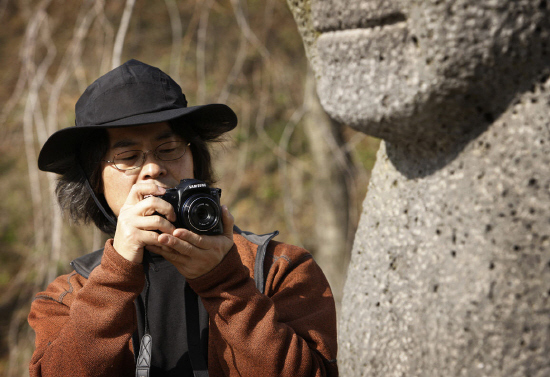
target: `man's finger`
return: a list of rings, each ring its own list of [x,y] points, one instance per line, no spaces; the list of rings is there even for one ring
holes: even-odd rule
[[[166,189],[157,185],[153,183],[138,183],[133,185],[128,196],[126,200],[126,204],[136,204],[144,199],[148,196],[156,196],[163,195],[166,191]]]
[[[159,231],[163,233],[172,233],[176,227],[172,223],[165,218],[159,215],[153,215],[151,216],[144,216],[146,217],[138,216],[133,220],[132,225],[136,228],[148,231]]]
[[[171,204],[161,199],[154,196],[149,196],[135,206],[140,206],[143,216],[150,216],[155,214],[159,214],[166,218],[170,222],[176,222],[176,215],[173,208]]]
[[[226,237],[232,240],[233,238],[234,217],[233,216],[229,211],[228,207],[225,205],[221,206],[222,211],[223,233]]]
[[[178,249],[178,240],[186,242],[186,243],[203,250],[209,249],[212,245],[209,241],[209,236],[200,235],[193,232],[189,230],[181,228],[173,230],[172,234],[174,239],[173,242],[174,243],[173,247]]]

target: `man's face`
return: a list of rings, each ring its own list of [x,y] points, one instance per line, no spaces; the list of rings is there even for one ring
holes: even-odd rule
[[[540,36],[541,24],[546,25],[547,7],[537,0],[310,0],[311,7],[306,6],[309,0],[288,0],[298,23],[318,79],[318,90],[323,106],[334,118],[375,135],[381,123],[399,125],[415,118],[422,119],[427,107],[432,112],[446,102],[488,103],[494,96],[496,101],[505,100],[498,97],[508,82],[523,80],[526,71],[537,71],[529,64],[538,64],[528,54],[537,54],[532,41]]]
[[[153,152],[159,145],[172,141],[181,141],[182,139],[172,131],[167,122],[139,126],[108,129],[109,147],[104,160],[113,160],[114,155],[130,150],[150,151],[141,167],[132,170],[120,171],[111,163],[102,162],[102,173],[103,193],[109,206],[117,217],[133,185],[140,182],[152,183],[165,188],[175,187],[181,179],[194,178],[193,167],[193,156],[189,147],[181,159],[170,161],[163,161],[156,158]]]

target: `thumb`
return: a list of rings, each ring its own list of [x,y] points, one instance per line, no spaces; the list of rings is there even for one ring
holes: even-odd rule
[[[224,205],[221,207],[222,211],[223,235],[228,238],[228,239],[233,240],[233,236],[234,218],[232,214],[229,211],[228,206]]]

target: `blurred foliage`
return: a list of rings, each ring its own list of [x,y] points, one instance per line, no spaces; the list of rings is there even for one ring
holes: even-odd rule
[[[224,102],[233,108],[239,117],[239,125],[224,144],[214,146],[215,164],[224,203],[229,205],[239,227],[258,233],[265,233],[277,229],[281,232],[280,240],[304,246],[315,254],[315,246],[311,239],[314,217],[310,193],[314,171],[306,139],[300,127],[307,62],[296,26],[284,0],[220,0],[152,2],[137,0],[134,7],[125,39],[121,62],[134,58],[159,67],[179,82],[191,106],[204,102]],[[51,275],[69,272],[69,260],[90,251],[98,244],[98,236],[91,227],[65,224],[61,232],[62,254],[52,253],[50,232],[55,222],[54,202],[51,198],[50,180],[43,172],[36,177],[42,199],[41,207],[33,206],[31,171],[41,143],[40,124],[54,117],[53,128],[58,129],[74,124],[74,104],[83,90],[97,77],[111,69],[114,43],[126,2],[90,0],[2,0],[0,4],[0,58],[2,62],[0,96],[0,194],[0,293],[0,375],[11,376],[27,375],[27,365],[32,349],[33,336],[25,320],[33,295],[49,283]],[[346,135],[356,165],[353,210],[358,217],[379,142],[346,128]],[[35,90],[38,105],[30,118],[34,126],[31,144],[25,138],[25,117],[32,88],[31,81],[41,67],[45,67],[45,78]],[[37,242],[36,218],[46,234],[42,242]],[[61,85],[61,91],[53,107],[49,102],[57,84]],[[74,50],[75,37],[87,25],[84,36],[78,42],[79,50]],[[181,34],[174,35],[179,20]],[[46,263],[50,273],[41,272]],[[291,206],[282,204],[289,197]]]

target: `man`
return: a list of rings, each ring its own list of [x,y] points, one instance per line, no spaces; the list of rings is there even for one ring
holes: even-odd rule
[[[175,227],[176,215],[171,204],[159,197],[183,179],[197,179],[211,185],[212,169],[207,145],[236,126],[237,118],[229,107],[217,104],[189,107],[179,86],[162,71],[137,61],[132,60],[101,77],[88,87],[76,105],[76,126],[58,131],[48,139],[39,156],[39,168],[61,174],[56,191],[61,206],[76,221],[92,221],[103,231],[114,234],[102,250],[84,256],[72,262],[75,272],[57,278],[47,289],[36,296],[28,319],[36,334],[36,348],[30,364],[30,376],[131,376],[236,375],[333,376],[338,374],[336,363],[336,318],[333,298],[323,274],[306,250],[272,241],[276,233],[260,236],[238,230],[226,206],[222,206],[223,235],[206,235]]]

